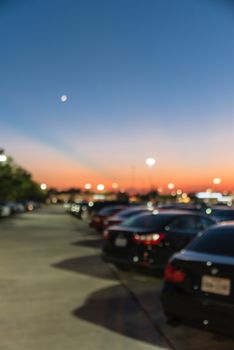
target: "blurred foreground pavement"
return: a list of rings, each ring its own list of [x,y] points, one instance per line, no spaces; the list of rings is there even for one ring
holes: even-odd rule
[[[50,206],[41,209],[36,212],[23,214],[17,217],[0,221],[0,307],[1,311],[0,342],[0,350],[72,350],[83,349],[118,350],[122,349],[147,350],[170,349],[169,343],[160,333],[126,288],[121,284],[116,272],[100,260],[100,238],[85,223],[70,217],[61,207]]]

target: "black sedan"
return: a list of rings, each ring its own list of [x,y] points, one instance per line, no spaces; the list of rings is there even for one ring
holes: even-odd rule
[[[200,235],[183,251],[173,256],[165,269],[165,281],[161,297],[162,302],[165,314],[170,321],[175,321],[196,326],[201,327],[233,336],[234,334],[234,222],[224,223],[214,226]]]
[[[105,230],[103,234],[104,241],[103,248],[103,260],[115,263],[118,267],[127,267],[134,266],[160,270],[164,267],[171,255],[185,247],[201,231],[214,224],[214,220],[200,214],[181,210],[163,210],[161,211],[155,210],[151,213],[146,213],[135,216],[118,226],[113,226]]]

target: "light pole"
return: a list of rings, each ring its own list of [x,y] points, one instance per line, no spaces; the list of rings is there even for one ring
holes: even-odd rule
[[[146,164],[149,168],[149,185],[151,190],[153,186],[152,179],[152,170],[151,170],[154,165],[155,165],[156,161],[154,158],[147,158],[145,161]]]

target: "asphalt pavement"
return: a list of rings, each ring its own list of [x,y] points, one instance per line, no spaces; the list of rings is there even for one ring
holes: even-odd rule
[[[156,329],[107,264],[103,263],[100,257],[100,241],[95,233],[87,227],[87,223],[82,222],[66,214],[62,208],[58,206],[43,207],[36,212],[23,214],[13,218],[0,221],[0,307],[1,311],[0,326],[0,350],[75,350],[79,349],[88,350],[118,350],[122,349],[147,350],[171,349],[168,342]]]
[[[42,208],[36,212],[23,214],[16,217],[0,221],[0,306],[1,310],[0,337],[0,350],[71,350],[75,349],[92,350],[120,350],[124,349],[145,350],[171,349],[176,350],[234,350],[234,340],[229,338],[183,326],[171,327],[166,324],[160,304],[159,297],[162,282],[160,278],[129,272],[118,271],[113,265],[104,263],[100,257],[101,240],[99,235],[89,228],[87,222],[78,220],[65,213],[61,206],[49,206]]]

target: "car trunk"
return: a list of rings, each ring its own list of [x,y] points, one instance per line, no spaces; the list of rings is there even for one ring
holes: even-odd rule
[[[121,256],[122,258],[127,257],[129,257],[131,250],[133,246],[133,242],[132,238],[133,236],[133,232],[126,231],[122,230],[111,230],[109,231],[108,250],[114,255]]]
[[[177,288],[183,293],[195,296],[219,300],[221,301],[234,302],[234,276],[233,272],[234,264],[234,258],[222,257],[213,255],[194,253],[189,252],[189,255],[184,254],[180,254],[179,257],[173,260],[173,266],[174,266],[185,273],[185,279],[182,283],[178,283]]]

